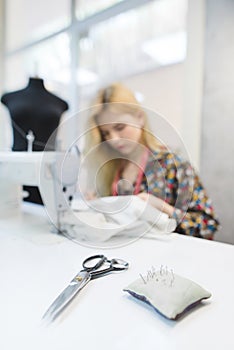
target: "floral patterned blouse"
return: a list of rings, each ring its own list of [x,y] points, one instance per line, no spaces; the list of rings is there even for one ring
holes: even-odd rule
[[[202,185],[198,176],[189,162],[183,160],[175,154],[164,151],[158,152],[150,152],[146,166],[144,176],[141,183],[140,192],[148,192],[162,199],[169,204],[175,207],[173,215],[177,222],[177,227],[175,231],[182,234],[205,238],[210,236],[219,228],[219,222],[215,216],[213,207],[211,201]],[[122,192],[121,194],[128,194]]]

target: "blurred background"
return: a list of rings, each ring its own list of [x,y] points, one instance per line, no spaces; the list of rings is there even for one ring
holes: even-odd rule
[[[216,240],[234,244],[234,222],[233,218],[234,196],[234,139],[234,0],[79,0],[39,0],[0,0],[0,94],[24,88],[27,84],[29,77],[38,77],[43,79],[47,89],[68,102],[69,108],[66,118],[89,106],[91,99],[99,88],[115,81],[120,81],[132,89],[143,106],[164,116],[183,141],[188,152],[192,163],[199,173],[212,200],[222,226],[221,230],[216,236]],[[11,133],[9,120],[5,107],[0,105],[0,148],[5,150],[10,142]],[[80,126],[75,124],[72,128],[62,131],[64,139],[74,138]]]

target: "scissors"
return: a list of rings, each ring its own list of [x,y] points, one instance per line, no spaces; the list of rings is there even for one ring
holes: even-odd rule
[[[50,322],[54,321],[64,309],[89,281],[103,276],[113,272],[119,272],[117,271],[127,270],[129,265],[126,261],[119,259],[109,259],[103,255],[95,255],[85,259],[82,265],[83,269],[73,278],[69,284],[54,301],[45,313],[41,319]],[[100,268],[103,266],[105,268]]]

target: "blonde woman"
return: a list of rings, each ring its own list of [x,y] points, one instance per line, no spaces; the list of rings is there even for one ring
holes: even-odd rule
[[[215,217],[213,208],[204,188],[189,162],[183,160],[163,146],[150,131],[147,116],[145,112],[131,91],[121,84],[113,84],[98,92],[90,117],[85,146],[85,160],[91,172],[95,176],[92,180],[95,186],[97,196],[135,195],[148,202],[153,206],[177,220],[176,232],[183,234],[211,239],[219,224]]]

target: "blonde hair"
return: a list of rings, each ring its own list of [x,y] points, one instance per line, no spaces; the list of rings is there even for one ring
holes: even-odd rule
[[[127,113],[134,116],[140,112],[144,120],[144,125],[142,129],[142,134],[141,143],[153,151],[157,151],[162,150],[163,146],[150,131],[148,119],[144,110],[137,100],[133,93],[123,85],[119,83],[115,83],[99,91],[94,101],[92,109],[88,123],[87,132],[85,136],[85,142],[84,153],[87,157],[88,161],[89,172],[94,171],[96,178],[91,181],[99,185],[96,190],[100,196],[107,196],[111,194],[111,186],[115,175],[120,165],[121,160],[119,154],[105,143],[103,143],[103,139],[96,120],[101,113],[107,110],[119,114]]]

